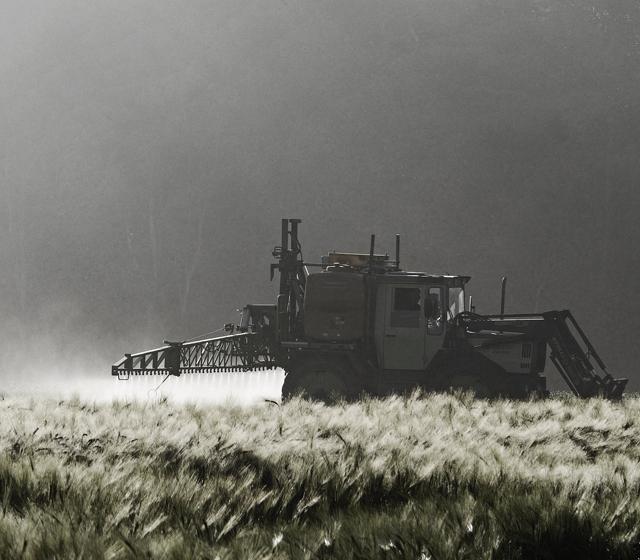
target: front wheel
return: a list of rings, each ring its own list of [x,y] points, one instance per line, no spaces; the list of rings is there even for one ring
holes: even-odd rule
[[[287,399],[297,395],[328,403],[350,398],[349,383],[346,368],[336,361],[317,359],[311,359],[301,361],[293,365],[285,378],[282,389],[282,398]]]

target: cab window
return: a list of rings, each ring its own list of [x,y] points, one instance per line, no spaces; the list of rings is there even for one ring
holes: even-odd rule
[[[394,311],[420,311],[420,300],[421,296],[419,288],[395,288],[394,293]]]
[[[465,296],[464,289],[459,287],[454,287],[448,289],[449,299],[449,319],[455,318],[454,317],[465,310]]]
[[[435,335],[443,333],[442,301],[443,291],[442,287],[432,287],[428,290],[424,305],[424,313],[427,326],[427,333]]]
[[[393,305],[393,309],[391,313],[390,322],[390,327],[416,328],[420,328],[421,292],[420,288],[394,288]]]

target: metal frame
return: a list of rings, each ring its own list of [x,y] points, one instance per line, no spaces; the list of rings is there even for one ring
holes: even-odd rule
[[[166,346],[133,354],[125,354],[124,358],[112,366],[112,375],[124,380],[131,375],[173,375],[177,376],[187,373],[235,372],[242,371],[271,369],[277,367],[278,363],[271,344],[257,333],[240,333],[188,342],[166,342]]]

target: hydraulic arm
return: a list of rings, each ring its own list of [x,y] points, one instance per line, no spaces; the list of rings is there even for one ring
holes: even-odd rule
[[[551,311],[540,314],[508,315],[488,315],[484,316],[467,313],[460,316],[468,333],[487,331],[515,337],[526,336],[546,343],[551,350],[550,358],[573,393],[584,398],[599,396],[616,399],[621,397],[629,379],[623,378],[614,378],[608,373],[604,363],[582,329],[568,310]]]

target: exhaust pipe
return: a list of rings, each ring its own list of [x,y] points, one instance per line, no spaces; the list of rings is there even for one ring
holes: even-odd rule
[[[507,277],[503,276],[501,280],[501,307],[500,314],[501,318],[503,318],[505,313],[505,307],[506,287]]]

